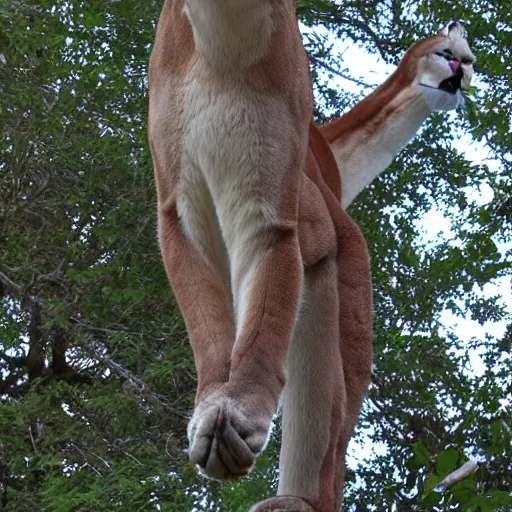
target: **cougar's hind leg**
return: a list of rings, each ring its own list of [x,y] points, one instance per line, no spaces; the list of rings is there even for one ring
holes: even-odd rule
[[[283,396],[282,443],[280,462],[279,496],[290,495],[303,498],[317,512],[334,512],[337,500],[336,492],[337,456],[336,449],[342,429],[345,404],[345,394],[342,363],[339,348],[337,268],[335,256],[329,256],[306,270],[298,320],[288,359],[288,380]],[[296,508],[282,508],[290,511]]]
[[[299,234],[301,253],[305,266],[304,280],[296,326],[287,361],[288,380],[283,395],[282,430],[282,444],[280,458],[280,475],[278,497],[257,504],[253,510],[279,510],[292,512],[298,510],[332,512],[335,503],[336,449],[341,431],[345,404],[343,370],[339,347],[339,325],[337,247],[335,227],[319,189],[309,177],[305,177],[301,183],[299,219]]]
[[[283,396],[283,436],[280,463],[279,497],[257,504],[251,511],[293,511],[338,512],[341,505],[345,472],[345,459],[348,443],[353,432],[370,379],[372,355],[372,302],[369,263],[366,244],[358,228],[345,213],[339,232],[339,251],[336,258],[327,258],[306,270],[298,321],[288,359],[288,380]]]
[[[372,312],[373,308],[369,257],[366,242],[359,228],[347,214],[343,212],[340,234],[340,251],[338,255],[339,324],[340,328],[340,352],[343,363],[346,398],[345,416],[336,452],[337,461],[336,494],[338,501],[334,510],[339,511],[341,504],[345,475],[345,458],[348,445],[358,420],[361,408],[370,382],[373,350]]]
[[[278,496],[258,503],[250,508],[249,512],[315,512],[315,509],[311,505],[301,498],[290,496]]]

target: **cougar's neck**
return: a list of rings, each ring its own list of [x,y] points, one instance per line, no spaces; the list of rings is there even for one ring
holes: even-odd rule
[[[379,87],[375,91],[344,115],[319,128],[330,145],[339,169],[342,188],[342,207],[347,208],[356,196],[380,174],[388,167],[397,153],[414,135],[422,123],[431,112],[424,99],[421,89],[406,62],[402,62],[398,69]]]

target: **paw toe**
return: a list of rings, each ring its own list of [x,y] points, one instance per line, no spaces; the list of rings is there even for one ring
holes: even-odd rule
[[[263,447],[267,436],[268,424],[263,421],[251,422],[243,413],[227,400],[221,400],[220,403],[199,404],[189,425],[188,431],[190,444],[189,456],[192,462],[198,464],[204,473],[209,477],[222,480],[229,479],[238,479],[244,476],[250,471],[254,464],[256,456]]]

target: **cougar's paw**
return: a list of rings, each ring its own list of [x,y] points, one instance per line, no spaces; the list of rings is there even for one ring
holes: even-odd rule
[[[315,512],[315,509],[311,505],[301,498],[293,496],[281,496],[266,500],[252,506],[249,512]]]
[[[257,454],[264,448],[268,435],[272,415],[262,414],[257,408],[249,407],[240,400],[236,400],[219,393],[215,393],[197,405],[188,427],[189,449],[189,456],[191,461],[199,465],[203,473],[212,478],[221,480],[232,479],[238,479],[246,475],[253,467]]]

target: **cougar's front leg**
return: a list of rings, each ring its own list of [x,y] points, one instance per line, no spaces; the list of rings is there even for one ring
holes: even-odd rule
[[[229,256],[233,301],[236,320],[236,338],[231,357],[229,381],[197,406],[191,424],[191,458],[202,466],[208,475],[217,478],[237,478],[246,474],[253,465],[257,454],[263,449],[286,377],[285,365],[290,341],[295,323],[303,272],[298,240],[297,223],[297,194],[301,159],[291,158],[287,167],[260,161],[258,167],[243,170],[246,179],[242,177],[242,170],[238,170],[236,193],[225,196],[216,205]]]
[[[230,357],[235,335],[234,320],[227,271],[224,266],[220,232],[208,204],[208,196],[205,192],[201,197],[196,197],[194,203],[203,207],[203,211],[189,214],[186,222],[179,218],[176,202],[172,201],[159,205],[159,240],[166,270],[179,306],[184,318],[194,355],[198,381],[196,399],[196,405],[229,379]],[[194,193],[200,196],[206,190],[198,182],[194,188]],[[213,243],[198,243],[206,232]]]

